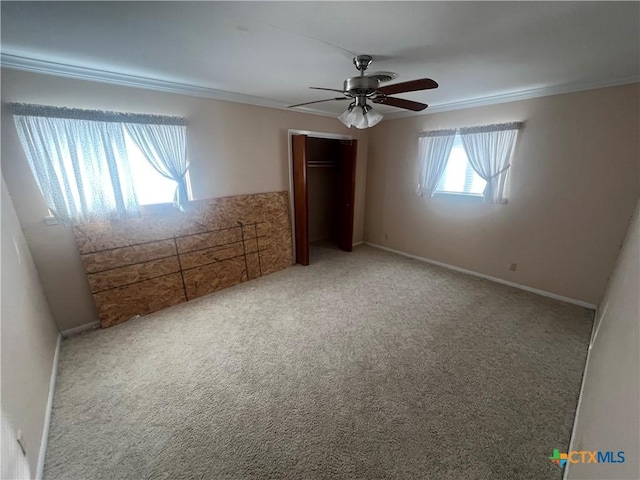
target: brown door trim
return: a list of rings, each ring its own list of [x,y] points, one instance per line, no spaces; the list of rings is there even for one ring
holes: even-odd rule
[[[289,149],[289,159],[288,163],[289,167],[289,181],[290,203],[292,224],[291,229],[293,240],[293,251],[294,263],[297,263],[296,255],[297,247],[296,234],[297,226],[295,209],[295,195],[293,167],[293,136],[304,135],[309,137],[329,139],[343,141],[350,141],[354,139],[349,135],[338,134],[326,132],[296,129],[288,129],[287,134],[287,142]]]
[[[308,214],[308,198],[306,146],[307,135],[292,135],[292,142],[293,182],[295,230],[295,262],[304,265],[309,265],[309,237]]]
[[[339,221],[340,229],[338,243],[339,248],[350,253],[353,248],[354,209],[355,195],[356,173],[357,140],[355,140],[341,142],[341,148],[342,154],[340,160],[340,185],[341,189],[339,210]]]

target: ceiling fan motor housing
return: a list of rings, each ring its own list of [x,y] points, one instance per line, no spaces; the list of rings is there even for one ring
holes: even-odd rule
[[[356,77],[352,77],[345,80],[343,86],[343,90],[352,94],[353,95],[369,95],[373,93],[378,89],[380,81],[377,78],[364,76],[358,76]]]

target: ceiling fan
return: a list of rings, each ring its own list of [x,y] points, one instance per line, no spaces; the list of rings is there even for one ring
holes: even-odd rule
[[[367,99],[374,103],[392,106],[414,111],[421,111],[427,108],[427,104],[389,96],[394,94],[438,88],[438,83],[431,79],[425,78],[383,86],[379,84],[398,78],[396,73],[390,72],[375,72],[365,75],[366,70],[372,62],[372,57],[368,55],[358,55],[353,58],[353,62],[360,75],[348,78],[344,81],[343,90],[315,87],[309,88],[340,93],[344,96],[302,103],[289,106],[290,108],[330,101],[352,100],[346,111],[337,118],[348,127],[354,126],[360,129],[371,127],[380,122],[383,116],[367,103]]]

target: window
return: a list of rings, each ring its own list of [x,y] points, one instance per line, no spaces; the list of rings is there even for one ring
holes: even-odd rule
[[[419,171],[416,194],[422,197],[431,197],[439,193],[475,196],[481,196],[484,203],[503,204],[507,202],[507,182],[518,132],[522,126],[521,122],[508,123],[421,132],[418,137],[418,153]]]
[[[140,206],[171,202],[182,211],[189,201],[188,166],[186,151],[186,119],[179,117],[172,117],[95,111],[21,104],[10,104],[19,137],[33,173],[49,209],[57,219],[71,223],[99,222],[141,216]]]
[[[460,135],[456,134],[451,152],[449,155],[445,169],[436,188],[436,193],[451,193],[469,195],[482,196],[486,183],[475,171],[472,167],[469,161],[461,139]]]
[[[142,206],[173,202],[176,188],[176,182],[161,175],[147,160],[142,152],[134,142],[129,135],[125,133],[125,144],[130,166],[134,189],[138,202]]]

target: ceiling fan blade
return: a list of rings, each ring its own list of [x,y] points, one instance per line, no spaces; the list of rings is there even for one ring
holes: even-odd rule
[[[307,102],[288,106],[287,108],[290,108],[302,106],[312,104],[324,102],[337,100],[338,101],[342,100],[346,100],[349,98],[345,97],[340,97],[336,98],[333,98],[315,101]]]
[[[342,90],[326,88],[318,87],[308,87],[311,89],[322,90],[327,91],[331,91],[340,93],[344,94],[346,93]]]
[[[392,106],[414,111],[421,111],[427,108],[428,105],[421,103],[403,99],[390,97],[384,97],[380,98],[371,100],[376,103]]]
[[[438,83],[431,79],[425,78],[379,87],[377,91],[387,95],[423,90],[438,88]]]

